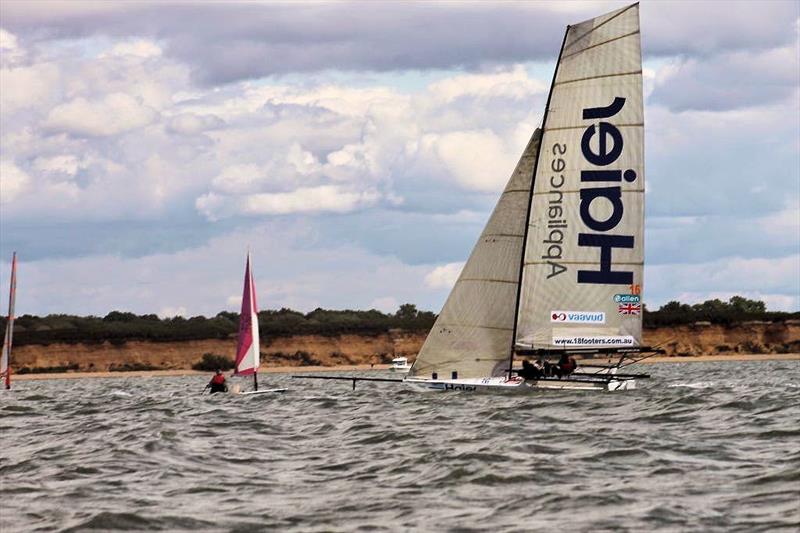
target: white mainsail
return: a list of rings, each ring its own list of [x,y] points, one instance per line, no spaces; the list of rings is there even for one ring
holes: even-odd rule
[[[11,383],[10,358],[13,341],[13,327],[15,315],[14,314],[16,287],[16,251],[12,256],[12,260],[10,278],[10,284],[8,314],[2,350],[0,357],[0,377],[2,377],[6,389],[10,389]]]
[[[644,245],[643,93],[638,3],[567,28],[542,127],[541,153],[535,172],[519,304],[516,342],[517,348],[543,350],[589,347],[611,348],[641,346],[641,303]]]
[[[257,373],[260,363],[259,330],[255,286],[253,278],[250,252],[248,252],[245,272],[244,285],[240,317],[235,369],[236,375],[248,375]]]
[[[455,371],[457,378],[468,378],[503,375],[507,370],[513,341],[514,311],[516,305],[525,225],[530,195],[530,188],[534,165],[539,148],[540,131],[536,130],[521,157],[496,206],[409,373],[409,377],[429,378],[436,374],[442,378],[450,379]]]

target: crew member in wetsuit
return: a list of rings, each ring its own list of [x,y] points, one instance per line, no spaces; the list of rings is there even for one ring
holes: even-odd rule
[[[219,368],[209,383],[210,389],[210,393],[213,394],[219,392],[227,392],[228,390],[227,384],[224,376],[221,370]]]
[[[570,356],[566,353],[562,353],[558,364],[558,368],[560,372],[559,377],[564,376],[568,376],[574,372],[577,368],[577,364],[574,357]]]
[[[543,375],[543,368],[541,362],[537,360],[533,363],[531,363],[527,360],[523,360],[522,365],[522,369],[518,373],[519,376],[525,379],[540,379]]]

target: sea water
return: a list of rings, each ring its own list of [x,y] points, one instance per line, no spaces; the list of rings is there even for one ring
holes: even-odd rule
[[[360,383],[354,392],[349,382],[296,380],[287,375],[262,375],[262,386],[289,386],[286,394],[253,396],[201,395],[206,377],[89,379],[16,382],[14,391],[0,393],[0,479],[0,530],[4,532],[64,530],[275,531],[796,531],[800,525],[800,361],[673,363],[639,366],[653,376],[633,391],[605,393],[543,391],[522,395],[495,395],[464,392],[416,392],[391,383]]]

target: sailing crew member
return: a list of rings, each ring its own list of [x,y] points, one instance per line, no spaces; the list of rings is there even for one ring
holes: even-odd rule
[[[558,365],[561,374],[559,377],[563,376],[567,376],[573,373],[577,367],[577,363],[573,356],[569,356],[566,352],[561,354],[561,356]]]
[[[527,360],[523,360],[522,365],[522,369],[518,373],[519,376],[525,379],[537,379],[543,377],[543,368],[541,362],[537,360],[531,363]]]
[[[209,383],[210,389],[210,393],[213,394],[219,392],[227,392],[228,390],[227,384],[224,376],[221,369],[218,369],[213,377]]]

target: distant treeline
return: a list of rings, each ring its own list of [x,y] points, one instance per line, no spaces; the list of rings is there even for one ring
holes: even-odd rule
[[[97,344],[107,342],[118,345],[134,340],[161,342],[213,339],[226,339],[238,332],[239,313],[223,311],[210,318],[204,316],[161,318],[154,314],[138,315],[128,312],[112,311],[103,317],[54,314],[43,317],[23,315],[15,319],[14,344],[18,346],[30,344],[71,343]],[[270,337],[311,334],[333,336],[349,333],[376,335],[392,329],[427,332],[433,325],[436,315],[430,312],[420,311],[412,304],[403,304],[394,314],[385,314],[376,310],[363,311],[345,310],[338,311],[318,309],[305,314],[289,309],[259,311],[258,318],[262,340],[268,342]],[[5,317],[1,323],[5,329]]]
[[[669,302],[654,312],[645,309],[643,320],[645,327],[668,326],[690,324],[697,322],[709,322],[713,324],[729,325],[753,320],[773,322],[782,321],[788,319],[800,319],[800,312],[767,312],[765,303],[757,300],[752,300],[739,296],[734,296],[726,302],[718,299],[708,300],[702,303],[691,305],[673,301]]]
[[[104,317],[84,317],[60,314],[41,317],[26,315],[18,317],[15,322],[14,344],[18,346],[28,344],[72,343],[99,344],[107,341],[118,346],[132,340],[160,342],[229,338],[237,333],[239,313],[223,311],[210,318],[204,316],[161,318],[153,314],[139,315],[128,312],[112,311]],[[428,332],[437,317],[433,312],[419,311],[414,304],[403,304],[396,313],[386,314],[376,310],[363,311],[345,310],[340,311],[317,309],[305,314],[290,309],[268,310],[259,312],[259,323],[262,339],[268,343],[270,337],[297,335],[317,335],[334,336],[347,333],[374,335],[397,329],[416,332]],[[800,313],[768,312],[763,302],[734,296],[727,302],[716,299],[693,305],[669,302],[657,311],[644,310],[644,323],[646,327],[670,326],[703,322],[727,325],[753,320],[768,321],[780,321],[788,319],[800,319]],[[5,329],[5,317],[0,324]]]

